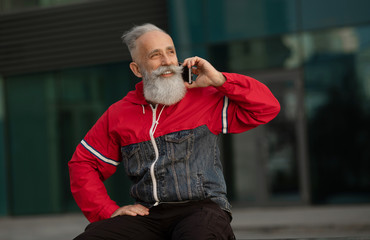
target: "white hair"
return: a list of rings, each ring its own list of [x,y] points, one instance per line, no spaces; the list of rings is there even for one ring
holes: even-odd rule
[[[148,23],[138,26],[135,26],[131,29],[127,31],[123,34],[121,38],[125,44],[126,44],[131,55],[132,58],[134,52],[136,48],[136,40],[143,35],[148,32],[155,31],[159,31],[167,34],[165,31],[152,24]]]

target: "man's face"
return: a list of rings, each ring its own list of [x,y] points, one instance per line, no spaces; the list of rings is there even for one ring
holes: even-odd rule
[[[175,49],[174,44],[171,37],[165,33],[158,31],[152,31],[147,33],[146,33],[136,40],[136,49],[134,55],[134,60],[140,67],[145,68],[146,71],[150,73],[154,70],[161,66],[178,65],[178,61]],[[164,77],[164,78],[173,76],[174,73],[168,72],[160,76]]]
[[[173,42],[170,36],[160,31],[153,31],[145,34],[136,40],[136,50],[132,53],[134,62],[131,63],[130,66],[135,75],[143,79],[144,87],[144,96],[147,101],[151,103],[167,105],[172,105],[180,101],[186,95],[186,88],[181,75],[182,67],[178,66],[178,62]]]

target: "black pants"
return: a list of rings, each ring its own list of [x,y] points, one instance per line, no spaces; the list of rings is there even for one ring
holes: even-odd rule
[[[215,203],[210,200],[192,202],[171,204],[161,204],[150,209],[150,214],[146,216],[119,216],[89,224],[83,233],[74,239],[77,240],[82,240],[86,239],[91,240],[103,239],[115,240],[132,239],[137,240],[172,239],[176,240],[185,239],[197,240],[214,239],[224,239],[226,240],[235,239],[232,229],[230,225],[231,218],[228,213],[224,211]]]

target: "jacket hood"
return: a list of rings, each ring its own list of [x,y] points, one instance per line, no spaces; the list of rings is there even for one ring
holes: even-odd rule
[[[145,105],[149,104],[146,100],[144,96],[143,89],[143,81],[141,81],[135,85],[135,90],[131,91],[126,95],[124,99],[132,103],[141,105]]]

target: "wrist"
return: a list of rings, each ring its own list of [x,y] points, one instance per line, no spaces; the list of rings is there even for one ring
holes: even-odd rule
[[[217,78],[217,83],[216,81],[214,86],[216,87],[219,87],[223,85],[226,81],[226,77],[220,72],[218,74],[219,76]]]

